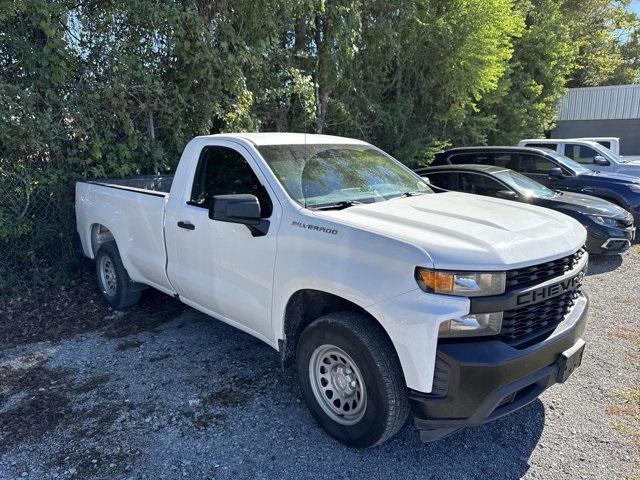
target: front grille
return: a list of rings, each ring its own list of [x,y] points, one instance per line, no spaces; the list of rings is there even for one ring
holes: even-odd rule
[[[579,291],[572,290],[537,304],[525,306],[504,312],[501,335],[507,342],[513,345],[529,344],[533,340],[537,339],[547,333],[551,332],[569,313],[575,304],[577,299],[580,295]]]
[[[560,276],[573,269],[578,263],[586,252],[584,249],[581,249],[573,254],[559,259],[528,267],[507,271],[506,276],[506,289],[521,288],[541,283],[549,279]]]

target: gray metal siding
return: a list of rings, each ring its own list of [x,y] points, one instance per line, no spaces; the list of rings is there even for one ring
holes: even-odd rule
[[[640,119],[640,85],[623,85],[619,86],[591,87],[570,89],[563,98],[558,116],[558,121],[573,120],[631,119]]]
[[[640,119],[624,119],[622,120],[593,120],[571,121],[558,121],[557,126],[551,133],[551,138],[603,137],[620,137],[620,146],[622,155],[640,155]]]

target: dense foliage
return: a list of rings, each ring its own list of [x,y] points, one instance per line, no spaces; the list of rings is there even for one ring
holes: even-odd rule
[[[435,150],[448,145],[495,142],[511,143],[525,136],[541,135],[552,126],[557,102],[567,87],[639,81],[640,30],[637,17],[626,9],[629,0],[216,0],[125,1],[121,0],[4,0],[0,8],[0,289],[37,286],[66,275],[78,257],[73,220],[72,190],[75,179],[169,171],[175,166],[184,143],[193,135],[244,130],[280,130],[334,133],[368,139],[410,164],[426,163]]]

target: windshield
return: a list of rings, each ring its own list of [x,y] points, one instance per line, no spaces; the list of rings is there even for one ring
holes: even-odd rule
[[[317,207],[333,205],[343,202],[353,202],[370,203],[383,201],[404,195],[433,192],[424,180],[399,162],[375,148],[365,145],[318,144],[304,145],[271,145],[258,147],[261,154],[289,195],[304,207]]]
[[[602,146],[598,153],[602,154],[603,156],[609,160],[614,162],[615,163],[625,163],[625,161],[622,157],[611,150],[605,146]]]
[[[549,154],[556,159],[571,169],[578,174],[586,174],[593,173],[593,171],[585,167],[579,163],[568,157],[557,153],[557,152],[550,151],[546,153]]]
[[[555,196],[555,192],[547,187],[528,177],[512,170],[503,170],[494,174],[498,178],[508,185],[518,193],[525,196],[532,196],[540,198],[550,198]]]

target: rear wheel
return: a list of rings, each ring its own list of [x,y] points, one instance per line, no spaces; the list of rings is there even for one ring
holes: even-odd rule
[[[101,246],[96,256],[96,272],[98,281],[103,297],[111,307],[117,310],[123,310],[132,306],[137,303],[140,297],[140,288],[130,278],[124,267],[115,242],[110,241]]]
[[[401,368],[393,347],[381,328],[366,316],[351,312],[339,312],[319,318],[305,329],[298,344],[297,359],[297,371],[306,403],[317,422],[332,436],[349,446],[356,447],[370,447],[385,441],[394,435],[405,423],[409,409],[407,392]]]

